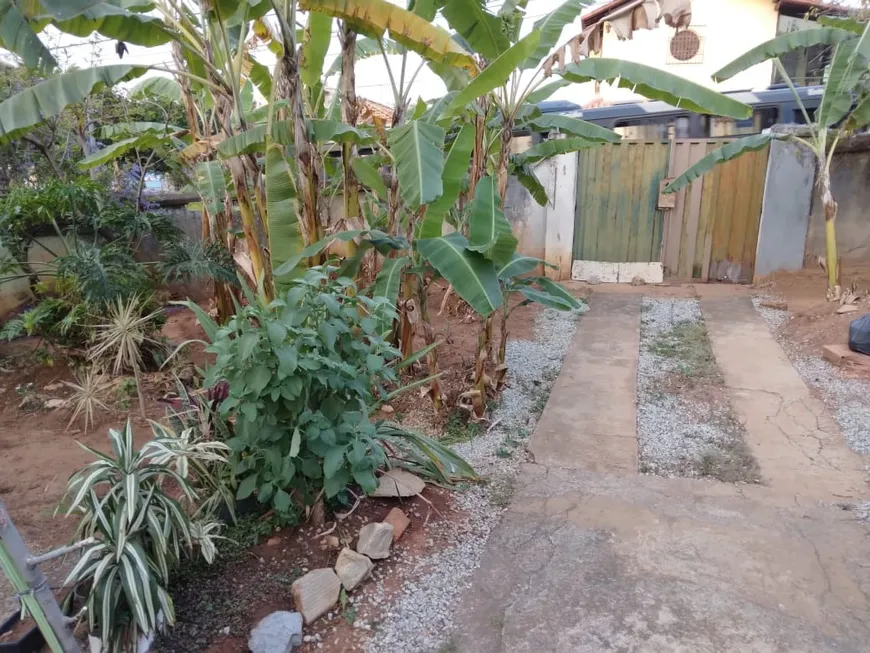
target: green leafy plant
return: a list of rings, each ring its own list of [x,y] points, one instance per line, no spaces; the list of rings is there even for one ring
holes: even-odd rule
[[[243,499],[255,494],[261,502],[270,504],[278,514],[291,519],[300,504],[312,504],[322,493],[330,499],[354,483],[368,493],[377,488],[377,469],[400,462],[447,483],[459,477],[475,477],[472,469],[463,460],[436,442],[382,422],[373,423],[369,418],[379,405],[405,390],[429,382],[428,378],[394,390],[401,354],[384,339],[383,324],[391,324],[395,311],[384,299],[361,296],[350,278],[332,278],[335,268],[313,268],[289,283],[285,295],[270,302],[249,294],[247,307],[240,307],[224,327],[219,327],[195,303],[184,303],[196,313],[211,342],[206,350],[216,356],[215,364],[205,371],[204,387],[212,387],[224,380],[228,385],[228,397],[219,405],[220,414],[234,418],[234,435],[227,441],[239,482],[236,498]]]
[[[150,634],[175,621],[173,602],[166,589],[173,569],[197,550],[210,564],[214,558],[219,527],[207,513],[200,512],[192,519],[188,510],[196,508],[199,497],[193,483],[203,481],[199,467],[194,480],[190,474],[192,461],[225,461],[225,446],[220,443],[195,443],[162,427],[155,430],[156,437],[139,450],[135,449],[132,429],[129,420],[123,431],[110,430],[111,456],[84,446],[97,459],[71,476],[63,501],[69,503],[65,514],[80,516],[75,538],[87,539],[82,556],[70,572],[65,584],[85,590],[89,629],[100,636],[105,651],[116,653],[133,650],[140,635]],[[175,496],[190,504],[187,510]]]

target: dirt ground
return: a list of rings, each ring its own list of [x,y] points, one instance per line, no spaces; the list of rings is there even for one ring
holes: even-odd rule
[[[756,286],[761,293],[782,299],[786,304],[790,318],[783,328],[782,335],[793,344],[809,353],[820,355],[823,345],[836,344],[847,345],[849,326],[852,321],[870,311],[870,266],[859,266],[849,265],[842,270],[843,289],[850,289],[858,295],[857,312],[837,314],[840,303],[826,301],[825,296],[827,285],[825,273],[820,269],[808,269],[797,272],[779,273],[767,281]],[[845,374],[870,379],[870,366],[855,365],[842,368]]]
[[[96,415],[96,423],[83,433],[81,420],[69,425],[69,408],[26,410],[20,407],[25,388],[45,399],[67,399],[72,392],[61,381],[72,381],[75,375],[61,356],[55,356],[50,366],[36,360],[33,353],[39,344],[29,339],[0,344],[0,461],[0,495],[31,551],[43,551],[68,541],[75,528],[72,520],[53,515],[70,474],[93,459],[78,443],[108,451],[107,429],[121,427],[129,415],[138,443],[144,443],[151,435],[148,421],[139,415],[136,395],[126,378],[116,379],[106,400],[111,412]],[[452,294],[440,312],[446,287],[435,283],[430,290],[430,312],[437,339],[445,341],[438,349],[445,408],[436,414],[429,398],[413,390],[392,403],[393,413],[380,415],[432,435],[440,435],[442,425],[454,413],[458,396],[470,387],[480,322],[463,302]],[[289,561],[309,558],[311,567],[331,565],[338,551],[325,551],[333,560],[327,561],[302,540],[311,535],[304,530],[288,535],[280,557],[267,548],[254,549],[244,562],[267,560],[264,568],[279,576],[294,568]],[[158,400],[176,388],[170,372],[155,372],[144,375],[147,419],[158,420],[165,416],[167,406]],[[162,333],[174,344],[205,336],[191,311],[172,308]],[[260,597],[282,596],[279,601],[258,602],[246,617],[246,627],[259,616],[258,609],[269,611],[289,602],[289,584],[279,580],[274,592],[260,590],[256,582],[243,585]],[[531,338],[535,311],[534,307],[520,307],[511,315],[510,338]],[[209,362],[202,346],[194,344],[185,349],[185,360],[201,368]],[[245,650],[242,640],[236,640],[234,635],[214,644],[213,651]],[[0,615],[12,610],[13,604],[0,582]],[[241,579],[260,578],[236,562],[231,573]],[[45,570],[51,582],[62,580],[63,569],[54,567]],[[359,517],[367,518],[385,506],[373,501]],[[423,365],[406,376],[407,382],[428,373]],[[348,627],[347,637],[329,641],[350,641],[362,631]],[[417,546],[414,532],[417,521],[405,545],[412,551]],[[430,515],[429,532],[440,517]],[[418,336],[415,349],[425,344]],[[448,511],[445,498],[441,513]],[[350,650],[341,646],[332,650]]]

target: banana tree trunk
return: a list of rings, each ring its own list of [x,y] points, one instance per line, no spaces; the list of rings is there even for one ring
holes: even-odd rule
[[[418,285],[418,300],[420,311],[421,325],[426,346],[432,345],[435,341],[435,332],[430,320],[428,306],[428,286],[424,281]],[[430,383],[430,392],[434,407],[436,411],[440,410],[442,406],[442,396],[440,378],[434,378]],[[437,375],[439,370],[438,365],[437,348],[433,348],[426,356],[428,374],[431,376]]]
[[[835,200],[831,191],[830,176],[824,157],[821,157],[819,168],[819,179],[821,188],[825,219],[826,257],[826,265],[828,281],[828,288],[827,295],[829,300],[839,300],[841,293],[839,262],[835,223],[838,211],[838,204]]]
[[[317,167],[317,156],[309,136],[306,124],[301,84],[298,68],[298,55],[285,47],[285,53],[281,58],[276,69],[275,90],[275,100],[287,100],[290,106],[290,113],[289,117],[293,124],[294,144],[299,170],[300,195],[302,199],[302,223],[307,246],[323,239],[323,228],[318,211],[318,201],[320,177]],[[309,259],[309,266],[322,264],[325,254],[318,254]]]
[[[340,83],[342,121],[352,127],[357,125],[358,117],[358,106],[355,88],[355,61],[357,34],[343,21],[340,27],[341,59],[342,65]],[[364,229],[359,197],[360,187],[352,166],[353,159],[358,156],[358,147],[354,144],[349,142],[342,145],[343,186],[344,196],[344,224],[349,229]],[[347,243],[346,257],[351,257],[356,254],[357,244],[352,240]],[[364,271],[365,266],[361,265],[357,274],[357,280]]]
[[[222,211],[219,215],[210,216],[204,207],[201,216],[201,229],[203,242],[218,242],[223,247],[229,249],[226,235],[229,231],[229,218],[226,211]],[[189,79],[181,74],[176,77],[182,92],[182,104],[185,110],[189,132],[194,143],[201,140],[203,135],[200,126]],[[234,311],[231,286],[225,282],[214,279],[214,296],[219,322],[223,323],[230,318]],[[179,42],[174,41],[172,45],[173,58],[178,69],[183,70],[186,65]]]
[[[489,378],[486,373],[487,362],[489,358],[492,339],[492,332],[493,316],[489,315],[481,325],[478,341],[478,351],[475,364],[474,381],[474,392],[472,396],[472,406],[475,417],[481,418],[485,415],[487,390],[489,383]]]
[[[501,132],[501,148],[498,166],[498,175],[499,191],[502,209],[504,208],[509,176],[509,166],[513,135],[513,120],[506,119]],[[504,293],[505,299],[501,309],[500,332],[500,341],[495,362],[495,370],[494,374],[496,389],[504,388],[507,374],[506,355],[506,347],[508,336],[508,327],[509,307],[508,303],[509,293]]]

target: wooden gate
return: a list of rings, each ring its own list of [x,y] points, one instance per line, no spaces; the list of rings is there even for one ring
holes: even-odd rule
[[[623,142],[580,151],[578,155],[578,189],[575,224],[574,260],[620,262],[649,262],[660,261],[662,236],[663,213],[656,208],[660,184],[668,172],[668,142]]]
[[[754,270],[768,155],[768,148],[754,152],[750,152],[721,165],[677,194],[674,207],[666,214],[662,261],[666,276],[680,280],[751,282]],[[727,140],[677,140],[672,144],[668,177],[676,177],[707,154],[724,145]]]
[[[723,139],[679,139],[668,142],[625,141],[578,152],[577,208],[576,209],[573,260],[612,262],[662,262],[665,276],[677,280],[751,282],[754,269],[768,154],[768,149],[748,153],[721,165],[671,198],[673,208],[659,209],[659,190],[666,177],[675,178],[707,154],[730,141]]]

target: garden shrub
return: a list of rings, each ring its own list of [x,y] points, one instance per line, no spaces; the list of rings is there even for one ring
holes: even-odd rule
[[[473,477],[474,473],[465,462],[432,440],[369,419],[371,413],[390,395],[387,387],[398,382],[397,367],[402,354],[384,339],[383,324],[391,325],[396,312],[383,298],[360,297],[352,279],[331,277],[335,268],[313,268],[289,284],[289,290],[270,303],[252,296],[224,326],[218,326],[195,304],[186,302],[199,318],[212,343],[206,349],[217,357],[204,376],[205,388],[226,380],[230,391],[218,410],[225,416],[234,418],[234,436],[227,440],[239,482],[236,498],[243,499],[255,494],[285,519],[291,519],[299,503],[312,504],[321,490],[329,500],[353,483],[369,494],[377,487],[376,469],[388,464],[387,447],[392,452],[414,448],[407,458],[423,473],[431,463],[446,482],[453,476]]]
[[[37,187],[14,186],[0,202],[0,240],[10,256],[0,263],[0,282],[27,277],[35,303],[19,317],[8,321],[0,331],[0,337],[10,339],[24,334],[41,336],[51,344],[85,347],[94,325],[105,321],[109,307],[118,301],[139,296],[144,316],[159,308],[158,289],[163,282],[204,275],[228,280],[235,277],[235,266],[231,259],[212,249],[187,245],[179,229],[166,214],[136,205],[135,201],[108,194],[104,187],[87,178],[71,182],[51,181]],[[145,238],[154,238],[165,254],[160,261],[138,261],[134,254]],[[27,256],[34,245],[54,257],[46,263],[32,263]],[[156,332],[163,324],[162,314],[157,314],[149,326],[149,332]],[[62,245],[50,247],[43,242],[44,236],[57,236]]]

